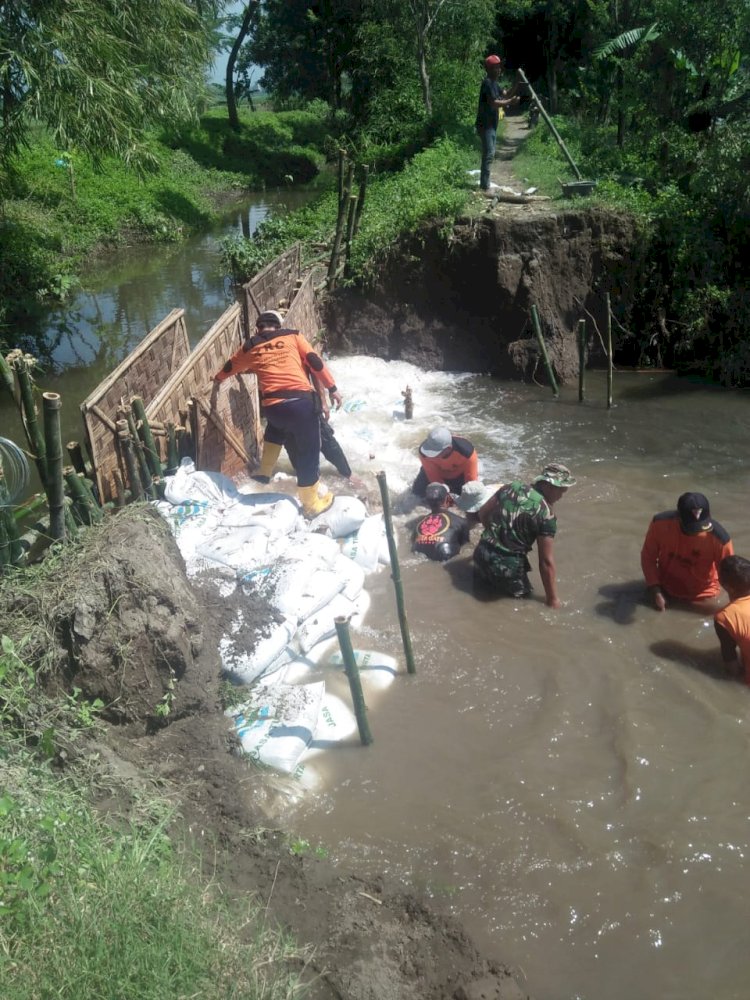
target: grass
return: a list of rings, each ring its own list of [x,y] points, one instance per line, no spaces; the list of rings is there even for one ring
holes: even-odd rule
[[[5,636],[0,649],[0,875],[0,978],[3,1000],[43,1000],[69,996],[81,1000],[185,1000],[194,996],[206,1000],[289,1000],[302,994],[296,971],[306,957],[288,937],[267,926],[259,904],[233,909],[223,901],[218,886],[207,881],[185,853],[176,850],[165,829],[170,818],[158,800],[127,825],[116,830],[91,808],[80,774],[62,777],[49,767],[54,748],[28,749],[29,721],[46,712],[44,695],[35,685],[34,675]]]

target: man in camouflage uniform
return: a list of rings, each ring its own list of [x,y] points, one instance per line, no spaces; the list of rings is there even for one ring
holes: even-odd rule
[[[504,485],[484,505],[478,514],[485,528],[474,554],[475,579],[481,585],[495,593],[513,597],[528,597],[533,590],[527,574],[531,568],[527,556],[536,541],[538,551],[539,569],[545,593],[547,607],[556,608],[562,607],[557,592],[553,545],[557,527],[553,506],[576,481],[569,470],[559,463],[550,463],[532,483],[527,486],[518,480]]]

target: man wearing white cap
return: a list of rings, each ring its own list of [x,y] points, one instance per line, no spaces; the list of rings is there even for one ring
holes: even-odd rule
[[[446,484],[451,492],[456,494],[460,493],[465,483],[478,478],[478,458],[475,448],[468,439],[452,435],[450,429],[444,426],[438,426],[433,428],[420,446],[419,457],[421,468],[412,486],[412,490],[418,497],[424,497],[428,485],[435,482]]]
[[[557,590],[553,545],[557,527],[553,506],[576,481],[567,467],[558,463],[549,463],[529,486],[517,481],[504,485],[484,504],[479,513],[485,528],[473,557],[476,581],[499,595],[517,597],[529,597],[533,589],[527,575],[531,568],[527,557],[533,545],[537,545],[539,568],[547,605],[552,608],[561,608]]]

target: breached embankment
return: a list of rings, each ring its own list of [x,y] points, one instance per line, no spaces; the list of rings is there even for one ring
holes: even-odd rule
[[[537,304],[547,341],[547,349],[559,380],[565,382],[577,376],[578,356],[575,335],[578,319],[588,319],[588,360],[604,358],[600,336],[606,328],[606,292],[624,329],[636,323],[637,298],[644,262],[635,219],[596,208],[576,208],[554,212],[537,206],[504,206],[493,213],[459,220],[446,236],[445,227],[437,223],[397,246],[376,288],[367,293],[338,289],[322,305],[330,350],[335,353],[367,354],[390,360],[405,360],[424,368],[488,373],[506,378],[530,375],[538,361],[538,349],[530,323],[531,304]]]

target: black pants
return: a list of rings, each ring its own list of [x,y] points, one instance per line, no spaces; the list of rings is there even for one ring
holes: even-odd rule
[[[321,415],[319,419],[320,433],[320,450],[325,458],[332,464],[343,477],[348,478],[352,475],[352,470],[344,453],[336,438],[333,430],[328,422]],[[297,456],[294,438],[288,438],[284,443],[292,465],[297,469]]]

